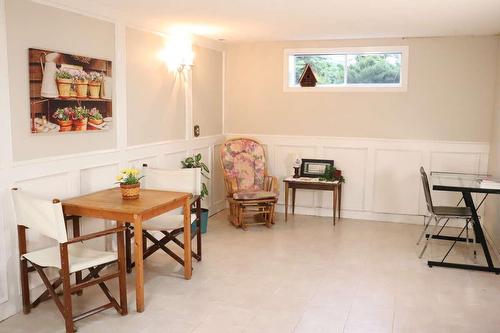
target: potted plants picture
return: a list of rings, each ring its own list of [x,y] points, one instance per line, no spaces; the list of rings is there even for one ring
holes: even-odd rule
[[[85,106],[78,106],[73,109],[72,120],[73,118],[73,130],[76,131],[86,131],[87,127],[89,111]]]
[[[181,161],[182,168],[200,168],[202,177],[206,179],[210,179],[208,175],[210,173],[209,169],[206,164],[202,160],[202,156],[200,153],[193,156],[188,157]],[[201,208],[201,229],[202,233],[206,233],[208,225],[208,218],[209,210],[205,208]],[[205,182],[202,182],[202,186],[200,196],[202,200],[209,194],[208,189]]]
[[[71,86],[73,82],[73,77],[72,73],[67,70],[62,69],[58,69],[56,73],[56,78],[59,95],[60,98],[70,98],[71,88]]]
[[[73,118],[73,109],[70,107],[66,107],[64,108],[59,108],[54,112],[52,116],[60,127],[59,131],[63,132],[72,130],[73,121],[72,116]]]
[[[83,98],[87,98],[88,92],[88,80],[89,76],[88,75],[85,71],[81,70],[75,70],[73,73],[73,78],[76,89],[76,97],[81,99]]]
[[[139,170],[134,168],[125,168],[127,169],[122,169],[116,179],[118,184],[120,184],[121,192],[123,200],[131,200],[138,199],[140,195],[140,180],[145,176],[140,176]]]
[[[101,131],[107,131],[113,128],[112,77],[113,61],[66,53],[58,51],[43,49],[29,48],[28,53],[29,85],[29,98],[30,126],[32,134],[57,134],[62,135],[71,132],[77,132],[82,134],[90,132],[97,133]],[[109,86],[104,99],[102,97],[105,86]]]
[[[88,122],[89,122],[95,125],[101,125],[103,122],[103,117],[99,110],[95,107],[91,109],[88,114]]]
[[[88,96],[92,99],[96,99],[100,98],[100,94],[102,79],[103,81],[103,76],[101,73],[95,72],[90,72],[89,75],[89,84],[88,82],[89,88],[89,92],[90,96]]]

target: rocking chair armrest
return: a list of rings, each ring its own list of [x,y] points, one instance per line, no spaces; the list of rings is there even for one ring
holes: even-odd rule
[[[238,182],[236,177],[230,176],[226,174],[224,178],[225,180],[226,190],[228,194],[228,196],[232,197],[233,194],[239,191],[239,187]]]
[[[118,233],[122,232],[126,230],[126,227],[116,227],[118,228],[109,229],[102,231],[97,232],[69,239],[67,242],[61,243],[61,245],[66,245],[81,242],[100,237],[116,233]]]
[[[264,190],[267,191],[277,193],[279,193],[279,187],[277,177],[273,176],[265,176],[264,181]]]

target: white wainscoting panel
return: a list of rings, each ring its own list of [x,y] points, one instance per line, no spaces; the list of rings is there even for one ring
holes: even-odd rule
[[[367,148],[347,148],[325,147],[323,150],[323,155],[325,159],[333,159],[336,167],[337,168],[342,171],[342,175],[347,179],[350,180],[343,185],[342,197],[342,208],[350,210],[364,210],[364,194],[366,185],[365,176],[365,170],[367,155]],[[322,207],[331,208],[333,200],[331,192],[325,192],[323,195]]]
[[[373,203],[373,211],[380,213],[413,214],[418,214],[419,204],[420,180],[418,171],[422,163],[422,152],[418,151],[384,150],[377,150],[375,156],[374,184]]]
[[[422,140],[409,140],[366,138],[260,135],[232,133],[226,137],[253,137],[265,144],[267,149],[270,174],[278,177],[281,183],[284,177],[291,175],[294,155],[298,155],[302,158],[322,158],[333,159],[346,178],[346,182],[343,187],[342,217],[372,220],[379,220],[406,223],[422,223],[421,215],[425,213],[425,205],[419,171],[421,165],[428,171],[449,171],[478,173],[486,173],[490,143],[476,142],[457,142]],[[296,213],[326,216],[332,216],[332,198],[330,193],[297,190]],[[454,196],[449,194],[437,194],[436,201],[446,203],[456,203]],[[282,183],[278,211],[284,211],[284,187]]]
[[[212,204],[215,209],[219,210],[224,207],[225,207],[226,193],[224,184],[223,171],[220,160],[220,150],[222,146],[221,144],[213,146],[212,155],[212,164],[211,177],[214,184],[222,184],[222,186],[212,186]]]

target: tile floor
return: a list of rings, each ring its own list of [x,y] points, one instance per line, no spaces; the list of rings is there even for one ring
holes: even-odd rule
[[[302,216],[291,217],[286,225],[282,215],[278,215],[277,223],[271,230],[261,226],[251,228],[246,232],[229,226],[224,211],[209,220],[209,231],[204,237],[204,262],[194,264],[193,278],[189,282],[181,278],[182,268],[165,255],[158,253],[146,261],[146,311],[140,314],[135,312],[133,275],[129,275],[129,315],[121,318],[112,309],[78,322],[78,333],[119,332],[254,332],[292,333],[314,332],[500,332],[500,276],[488,273],[427,267],[425,260],[418,260],[415,241],[422,226],[344,219],[333,229],[329,218]],[[0,332],[64,332],[63,321],[52,302],[46,302],[27,315],[18,314],[0,323]],[[87,290],[83,296],[73,300],[77,311],[104,300],[98,290]],[[453,260],[472,261],[471,248],[460,247],[452,253]],[[447,242],[437,241],[428,249],[427,258],[436,257],[445,251]]]

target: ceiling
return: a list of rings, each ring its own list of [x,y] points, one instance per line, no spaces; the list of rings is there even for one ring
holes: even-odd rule
[[[488,35],[500,33],[500,0],[310,0],[139,0],[47,0],[38,2],[57,4],[84,12],[123,21],[135,26],[155,31],[168,33],[175,29],[183,29],[189,32],[215,39],[223,39],[229,42],[253,41],[337,39],[342,38],[451,36],[456,35]]]

